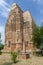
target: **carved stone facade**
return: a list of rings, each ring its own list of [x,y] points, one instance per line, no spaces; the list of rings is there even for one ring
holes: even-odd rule
[[[15,51],[19,50],[24,51],[22,52],[28,51],[32,49],[33,49],[33,45],[31,41],[32,37],[33,27],[34,29],[34,23],[33,19],[31,15],[28,11],[24,12],[21,10],[19,6],[15,3],[11,6],[11,12],[10,10],[9,14],[5,27],[5,43],[4,50],[9,51]]]

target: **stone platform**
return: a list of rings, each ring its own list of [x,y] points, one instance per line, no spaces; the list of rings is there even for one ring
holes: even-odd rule
[[[20,53],[18,57],[19,60],[28,59],[30,56],[30,54],[28,53]]]

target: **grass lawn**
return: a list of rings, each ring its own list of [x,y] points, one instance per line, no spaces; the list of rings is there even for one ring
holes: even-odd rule
[[[16,63],[13,63],[11,60],[10,54],[4,54],[0,55],[0,65],[43,65],[43,57],[39,57],[33,56],[30,58],[29,59],[20,61]]]

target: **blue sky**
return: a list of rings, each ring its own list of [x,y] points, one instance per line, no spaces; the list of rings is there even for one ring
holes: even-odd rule
[[[30,11],[31,14],[35,22],[38,26],[42,24],[40,23],[43,22],[43,0],[0,0],[0,31],[2,35],[2,39],[4,43],[4,33],[5,25],[8,15],[8,14],[10,10],[11,5],[15,2],[16,3],[18,4],[20,8],[24,11],[28,11],[26,10]]]

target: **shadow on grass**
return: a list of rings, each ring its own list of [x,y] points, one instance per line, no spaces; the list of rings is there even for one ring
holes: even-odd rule
[[[7,62],[2,65],[12,65],[14,63],[10,62]]]
[[[33,55],[40,57],[43,57],[43,51],[41,54],[41,51],[35,51],[37,52],[33,52]]]
[[[12,62],[6,62],[2,65],[10,65],[18,63],[19,61],[14,62],[16,63]]]
[[[15,64],[19,62],[18,60],[16,62],[12,62],[15,63]]]

